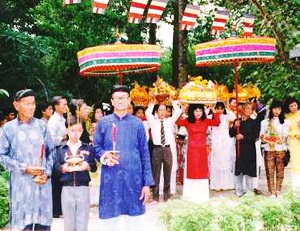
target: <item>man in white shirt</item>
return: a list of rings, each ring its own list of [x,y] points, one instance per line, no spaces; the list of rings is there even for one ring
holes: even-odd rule
[[[62,142],[63,138],[66,134],[65,119],[62,115],[67,112],[67,108],[68,108],[67,104],[67,100],[62,96],[55,96],[52,100],[52,106],[55,110],[53,115],[50,118],[47,125],[53,142],[56,146],[60,146]]]
[[[153,177],[154,175],[155,185],[153,188],[153,200],[159,202],[159,194],[160,174],[162,165],[163,163],[164,187],[163,191],[164,195],[164,201],[167,201],[170,197],[170,182],[172,166],[172,153],[170,147],[171,144],[175,143],[174,131],[174,127],[175,123],[181,114],[182,112],[176,101],[173,101],[172,103],[174,110],[172,117],[166,118],[167,109],[166,111],[166,105],[159,105],[157,112],[157,118],[152,113],[154,106],[154,102],[150,103],[145,113],[148,122],[151,129],[153,143],[154,145],[152,157]],[[164,135],[161,135],[163,131]]]
[[[66,119],[62,115],[67,112],[68,107],[66,98],[62,96],[55,96],[52,100],[52,106],[55,110],[54,114],[50,117],[47,125],[51,138],[55,146],[58,147],[62,144],[63,139],[66,135],[66,128],[65,123]],[[51,178],[52,186],[53,211],[53,217],[60,217],[62,214],[61,201],[61,197],[62,185],[60,182],[60,177],[56,174],[52,174]]]

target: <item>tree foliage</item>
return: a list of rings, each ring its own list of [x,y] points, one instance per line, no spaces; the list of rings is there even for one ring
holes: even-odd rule
[[[80,77],[77,59],[77,52],[87,47],[114,43],[117,28],[128,37],[126,43],[148,43],[148,31],[150,25],[144,22],[137,24],[131,24],[126,21],[131,1],[121,0],[110,0],[108,8],[103,15],[91,13],[91,0],[83,0],[81,4],[67,5],[63,6],[61,0],[6,0],[0,2],[0,87],[7,90],[11,94],[24,87],[33,88],[38,94],[38,99],[49,98],[55,95],[65,95],[69,97],[84,98],[91,103],[96,103],[101,100],[109,100],[109,90],[111,85],[117,82],[117,77],[111,78],[94,78]],[[296,44],[300,43],[300,24],[299,1],[270,0],[230,0],[226,1],[218,0],[210,1],[206,0],[199,0],[197,4],[202,5],[212,2],[217,6],[227,7],[231,14],[230,20],[223,37],[230,36],[232,23],[236,23],[239,31],[240,21],[244,13],[252,13],[256,16],[254,34],[275,37],[277,41],[277,55],[276,60],[273,64],[249,65],[243,65],[239,70],[239,81],[243,83],[250,82],[258,84],[263,93],[264,100],[266,101],[274,97],[281,99],[288,94],[300,98],[298,90],[299,82],[299,62],[289,59],[289,52]],[[179,63],[179,71],[183,68],[188,70],[188,74],[193,76],[200,75],[220,83],[224,83],[233,88],[233,68],[229,66],[202,68],[195,68],[194,44],[209,41],[214,39],[210,34],[210,29],[215,12],[213,8],[207,15],[198,18],[197,27],[192,31],[184,32],[187,36],[183,45],[174,39],[174,47],[186,46],[186,59],[181,56]],[[171,50],[167,50],[162,53],[161,67],[158,74],[171,82],[183,82],[187,79],[186,75],[178,81],[175,73],[178,69],[172,69],[171,63],[178,59]],[[148,73],[150,74],[125,76],[125,84],[131,84],[135,81],[149,85],[156,79],[156,73]],[[174,25],[173,15],[179,13],[174,11],[179,0],[170,0],[161,20]],[[192,1],[183,1],[184,5]]]
[[[262,36],[267,36],[276,38],[277,57],[274,63],[270,64],[250,65],[244,66],[239,70],[240,82],[242,83],[251,82],[257,84],[263,92],[263,100],[266,102],[272,98],[283,99],[288,95],[294,96],[300,99],[300,94],[298,91],[300,71],[300,66],[298,61],[289,59],[289,52],[295,45],[300,43],[300,11],[299,13],[300,5],[298,1],[286,1],[282,0],[268,1],[263,1],[253,0],[249,1],[237,0],[231,0],[229,1],[224,1],[224,6],[230,9],[231,14],[241,16],[245,13],[252,13],[256,17],[254,30],[254,34]]]

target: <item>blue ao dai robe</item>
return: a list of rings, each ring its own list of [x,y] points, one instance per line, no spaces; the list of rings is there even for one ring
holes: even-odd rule
[[[100,197],[99,210],[100,218],[104,219],[116,217],[123,214],[133,216],[145,214],[145,207],[143,204],[143,200],[139,200],[143,186],[150,186],[154,184],[151,167],[147,140],[144,127],[142,121],[132,115],[128,114],[121,118],[115,114],[111,114],[100,119],[97,126],[95,134],[94,143],[96,157],[99,161],[104,152],[112,149],[112,128],[114,123],[117,127],[116,144],[116,150],[121,151],[117,154],[121,157],[119,160],[120,164],[111,167],[106,165],[102,165],[100,192]]]
[[[52,191],[50,178],[46,184],[40,186],[34,183],[31,175],[24,174],[26,166],[34,166],[38,164],[41,150],[42,139],[45,141],[46,149],[46,154],[44,157],[45,169],[45,173],[51,176],[53,163],[53,155],[55,150],[49,134],[47,131],[47,126],[45,122],[39,119],[32,118],[28,123],[21,123],[17,118],[5,124],[0,131],[0,164],[4,165],[10,172],[10,225],[11,229],[22,229],[29,224],[36,223],[47,226],[50,226],[52,221]]]

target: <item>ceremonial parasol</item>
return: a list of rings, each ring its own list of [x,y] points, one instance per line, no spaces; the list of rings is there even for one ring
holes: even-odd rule
[[[195,48],[196,56],[196,66],[201,67],[205,66],[228,65],[233,65],[234,69],[234,85],[238,106],[238,72],[237,70],[238,66],[247,63],[257,64],[260,63],[269,63],[275,61],[275,48],[276,40],[272,38],[266,37],[259,37],[245,38],[231,37],[231,38],[219,40],[216,40],[209,42],[197,44]]]
[[[77,53],[80,70],[80,75],[85,76],[119,76],[119,82],[122,83],[123,81],[123,74],[134,73],[153,72],[157,71],[160,66],[160,47],[156,45],[142,44],[124,44],[119,41],[115,43],[110,45],[103,45],[92,47],[87,48]],[[117,40],[121,37],[117,34]]]
[[[238,91],[238,66],[247,63],[253,64],[264,63],[269,63],[275,61],[275,47],[276,41],[274,38],[264,37],[253,37],[247,38],[231,37],[227,39],[215,40],[209,42],[197,44],[195,47],[196,61],[196,66],[201,67],[205,66],[226,65],[233,65],[234,69],[234,85],[236,97],[237,104],[236,109],[238,119],[238,104],[239,100]],[[236,128],[239,134],[239,127]]]

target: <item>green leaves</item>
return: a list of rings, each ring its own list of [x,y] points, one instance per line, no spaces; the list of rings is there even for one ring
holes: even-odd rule
[[[2,95],[9,97],[9,95],[8,91],[4,90],[5,89],[0,89],[0,96],[4,96]]]
[[[197,231],[201,230],[223,230],[234,231],[243,230],[247,231],[254,230],[298,230],[300,226],[299,217],[300,210],[299,209],[300,198],[298,193],[293,192],[285,193],[283,198],[275,200],[263,196],[259,197],[251,196],[244,196],[239,199],[235,199],[227,197],[212,198],[209,202],[198,204],[183,200],[176,200],[168,201],[163,207],[161,217],[165,230],[184,230],[189,231],[193,230]]]
[[[8,188],[8,172],[4,170],[2,166],[0,164],[0,228],[1,228],[5,227],[8,223],[9,213],[9,207]]]
[[[103,99],[109,101],[109,96],[102,90],[110,87],[118,78],[113,78],[108,81],[104,78],[81,78],[78,74],[77,52],[87,47],[113,43],[117,28],[128,36],[128,43],[147,43],[149,24],[145,23],[135,24],[126,23],[130,1],[110,1],[107,9],[103,15],[91,13],[91,1],[86,0],[79,4],[63,6],[61,0],[26,1],[14,0],[7,0],[0,3],[1,14],[0,21],[0,62],[0,86],[10,92],[14,92],[25,87],[33,88],[37,92],[38,100],[45,97],[44,91],[41,87],[40,79],[51,97],[58,94],[65,94],[71,97],[82,97],[91,102],[96,99]],[[263,94],[263,101],[267,102],[274,97],[281,99],[289,94],[300,98],[297,88],[300,84],[299,61],[289,59],[288,54],[291,49],[300,42],[300,13],[298,0],[290,1],[276,0],[272,1],[214,0],[215,6],[225,6],[231,13],[230,21],[227,25],[225,34],[230,35],[230,22],[239,22],[244,13],[253,13],[256,17],[254,31],[256,35],[275,37],[277,41],[277,54],[276,60],[273,64],[244,65],[239,70],[239,82],[243,84],[248,82],[258,84]],[[203,68],[195,68],[194,44],[209,41],[213,39],[210,32],[214,13],[212,9],[206,16],[201,15],[197,20],[197,26],[194,30],[187,32],[188,38],[182,46],[187,46],[187,61],[181,57],[172,57],[172,51],[162,53],[160,76],[171,82],[172,77],[176,76],[176,70],[172,68],[172,62],[176,61],[182,69],[189,71],[183,74],[196,76],[201,75],[222,84],[226,84],[231,90],[233,86],[233,79],[232,66],[226,66]],[[178,1],[170,0],[165,11],[163,20],[174,25],[174,10],[178,7]],[[136,79],[149,84],[154,78],[155,73],[143,75],[126,77],[125,80],[130,84]],[[196,3],[202,6],[211,1],[200,0]],[[175,40],[174,47],[179,47]],[[174,84],[179,81],[173,79]]]

